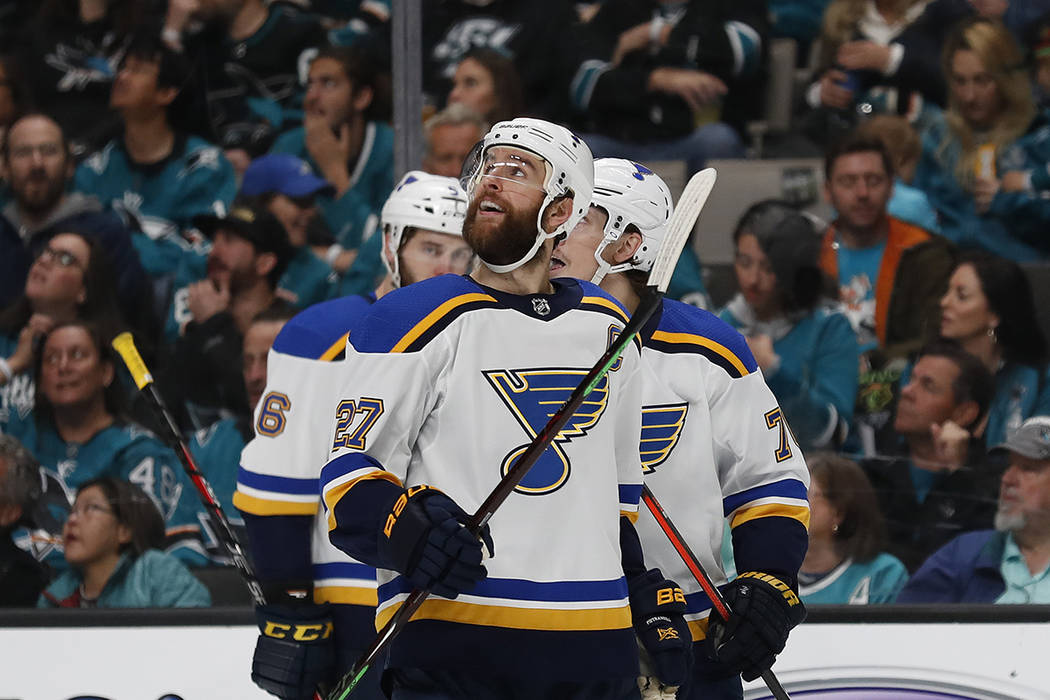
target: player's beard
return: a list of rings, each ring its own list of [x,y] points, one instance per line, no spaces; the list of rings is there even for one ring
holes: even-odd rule
[[[463,238],[475,253],[484,261],[493,265],[509,265],[521,259],[534,245],[537,235],[537,219],[542,201],[525,210],[513,210],[502,201],[506,214],[496,226],[478,225],[477,216],[481,198],[477,197],[470,203],[463,226]]]

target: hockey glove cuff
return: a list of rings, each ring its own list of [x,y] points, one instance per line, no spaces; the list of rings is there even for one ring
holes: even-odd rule
[[[469,515],[449,497],[438,490],[424,485],[409,488],[395,502],[378,537],[378,553],[385,567],[401,572],[413,586],[447,598],[455,598],[460,593],[471,588],[488,574],[482,563],[482,540],[492,556],[494,550],[488,524],[480,532],[481,541],[465,528]]]
[[[251,679],[262,689],[284,700],[311,700],[317,686],[330,681],[335,671],[335,654],[332,636],[333,626],[328,605],[303,605],[298,607],[267,605],[256,608],[257,621],[261,632],[253,656]]]
[[[630,604],[635,631],[642,645],[648,654],[652,669],[659,681],[668,686],[683,686],[689,681],[693,661],[692,640],[690,631],[684,617],[686,606],[684,594],[676,582],[665,579],[659,569],[652,569],[628,582]]]
[[[728,622],[724,622],[712,613],[707,635],[712,657],[741,676],[746,681],[754,680],[773,665],[776,657],[784,648],[790,630],[805,619],[806,609],[796,593],[784,582],[772,575],[759,572],[745,572],[723,588],[723,594],[732,612]]]

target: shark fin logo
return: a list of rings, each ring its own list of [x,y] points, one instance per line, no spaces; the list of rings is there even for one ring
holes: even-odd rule
[[[489,370],[482,373],[524,430],[530,441],[537,436],[549,420],[565,402],[587,374],[587,369],[547,369]],[[525,495],[541,495],[553,493],[569,479],[571,468],[570,460],[563,446],[573,439],[582,437],[597,424],[608,404],[609,392],[608,375],[605,375],[539,458],[515,490]],[[511,450],[501,462],[501,472],[504,476],[528,447],[528,442]]]
[[[676,445],[683,430],[688,408],[686,402],[676,404],[648,406],[642,408],[642,423],[640,443],[640,453],[644,474],[652,473],[658,465],[666,460]]]

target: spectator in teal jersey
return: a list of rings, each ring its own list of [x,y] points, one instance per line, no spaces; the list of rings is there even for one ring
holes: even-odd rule
[[[989,447],[1005,443],[1026,418],[1036,415],[1050,415],[1050,382],[1047,375],[1048,346],[1038,322],[1033,294],[1023,269],[1016,263],[987,253],[971,252],[961,257],[950,278],[948,289],[941,301],[940,335],[956,341],[968,352],[977,357],[995,377],[995,391],[982,434],[983,444]]]
[[[82,608],[205,607],[211,604],[209,592],[178,559],[162,551],[164,539],[164,520],[156,506],[142,489],[131,483],[109,475],[86,481],[78,488],[75,500],[63,529],[66,559],[71,567],[48,586],[38,601],[37,607]]]
[[[320,195],[330,195],[333,189],[327,182],[316,176],[306,162],[290,154],[268,154],[253,160],[245,171],[238,202],[270,211],[284,227],[294,252],[278,284],[278,294],[300,309],[325,300],[331,295],[336,276],[330,263],[318,255],[318,249],[308,245],[308,229],[316,213],[316,198]],[[321,254],[327,256],[327,250],[322,249]]]
[[[799,574],[799,594],[806,604],[849,604],[892,603],[907,580],[907,570],[897,558],[885,552],[886,528],[874,491],[863,471],[854,461],[832,453],[821,452],[806,455],[811,478],[809,496],[811,515],[809,530],[809,546]]]
[[[372,62],[364,49],[353,47],[322,48],[310,65],[304,107],[303,126],[281,134],[270,151],[277,153],[290,153],[308,162],[335,190],[334,195],[318,197],[318,207],[339,245],[348,250],[356,250],[374,232],[382,206],[393,187],[393,131],[376,117],[386,100],[385,76]],[[382,271],[380,245],[370,249],[367,260],[356,259],[357,267],[366,265],[371,274],[362,274],[362,293],[370,292]]]
[[[201,538],[200,507],[195,490],[179,465],[176,455],[145,429],[126,418],[124,389],[116,379],[116,365],[101,328],[92,322],[74,321],[56,325],[45,337],[35,363],[36,389],[36,409],[27,421],[13,418],[3,430],[21,440],[53,479],[59,482],[68,496],[85,483],[102,475],[128,480],[140,486],[160,508],[167,526],[167,549],[189,563],[203,563]]]
[[[200,259],[206,250],[203,241],[187,239],[194,215],[225,213],[237,191],[233,168],[218,147],[182,131],[175,115],[188,74],[186,59],[150,35],[140,34],[132,42],[116,76],[110,98],[110,106],[119,113],[124,132],[78,166],[74,181],[77,190],[97,196],[105,206],[120,214],[129,227],[141,233],[132,237],[145,269],[154,277],[173,275],[187,256]]]
[[[856,336],[846,316],[831,306],[830,285],[818,266],[820,237],[811,221],[783,202],[768,200],[754,204],[744,213],[734,233],[735,254],[734,267],[740,291],[721,312],[721,318],[741,331],[803,449],[837,447],[843,442],[852,416],[858,386],[859,354]]]
[[[0,432],[7,432],[9,423],[30,421],[35,402],[34,365],[40,339],[57,324],[80,320],[89,320],[114,330],[120,321],[112,272],[98,240],[73,233],[58,233],[46,243],[30,268],[22,296],[0,314]]]

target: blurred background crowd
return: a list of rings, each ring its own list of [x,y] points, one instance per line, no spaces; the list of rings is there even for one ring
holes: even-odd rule
[[[806,603],[1050,602],[1050,390],[1045,312],[1033,291],[1050,253],[1050,0],[532,0],[430,0],[422,3],[422,60],[424,171],[456,177],[471,148],[495,121],[527,114],[570,125],[598,156],[626,157],[682,178],[710,163],[750,162],[787,178],[773,194],[744,186],[728,193],[738,215],[724,230],[699,229],[732,251],[726,261],[704,260],[702,241],[686,249],[669,294],[714,312],[743,333],[810,464],[812,520],[800,591]],[[267,353],[282,325],[300,310],[333,297],[371,293],[383,276],[379,214],[395,182],[389,0],[0,0],[0,606],[192,606],[229,601],[215,574],[229,563],[194,489],[109,343],[118,331],[132,331],[191,450],[231,518],[239,457],[265,384]],[[816,163],[813,176],[793,185],[781,161]]]

